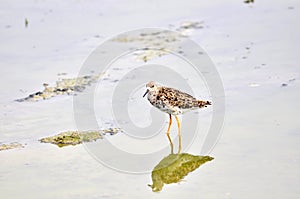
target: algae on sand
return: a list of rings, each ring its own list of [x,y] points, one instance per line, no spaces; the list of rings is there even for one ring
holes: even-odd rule
[[[1,144],[0,147],[0,151],[5,150],[13,149],[18,148],[24,148],[24,146],[22,144],[15,142],[7,144]]]
[[[91,131],[69,131],[60,133],[56,135],[40,139],[40,142],[46,143],[50,143],[55,144],[60,147],[71,145],[75,145],[80,144],[84,142],[88,142],[95,141],[102,138],[105,134],[109,134],[111,135],[115,134],[121,130],[117,128],[110,128],[110,129]]]
[[[46,83],[43,84],[44,88],[44,90],[33,93],[26,97],[21,99],[20,99],[15,100],[19,102],[28,101],[36,101],[48,99],[56,96],[63,95],[72,95],[76,93],[81,92],[85,90],[87,86],[91,85],[93,83],[97,82],[102,75],[103,74],[99,74],[97,75],[88,75],[80,77],[72,78],[65,78],[60,80],[56,82],[56,85],[52,87],[50,86]]]
[[[125,33],[112,40],[115,42],[124,43],[138,43],[142,44],[145,48],[137,50],[134,53],[136,60],[146,62],[155,58],[170,54],[172,52],[183,53],[181,49],[181,45],[186,41],[190,34],[196,30],[204,28],[204,21],[199,22],[195,21],[183,21],[176,29],[176,31],[170,31],[158,29],[157,30],[153,29],[153,30],[148,29],[144,32],[137,33],[134,35]]]

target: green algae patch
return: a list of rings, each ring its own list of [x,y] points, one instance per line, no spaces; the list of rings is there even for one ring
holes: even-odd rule
[[[84,132],[74,131],[66,131],[68,132],[63,132],[53,136],[40,139],[41,142],[46,143],[50,143],[55,144],[60,147],[71,145],[75,145],[80,144],[83,142],[89,142],[94,141],[98,139],[102,138],[102,136],[99,131],[88,131]]]
[[[5,150],[13,149],[18,148],[23,148],[25,147],[21,144],[16,142],[12,143],[6,144],[1,144],[0,147],[0,151]]]
[[[109,129],[93,131],[69,131],[60,133],[56,135],[40,139],[39,141],[43,143],[51,143],[61,147],[80,144],[84,142],[88,142],[95,141],[99,139],[102,139],[105,134],[109,134],[111,135],[115,134],[121,130],[117,128],[111,128]]]

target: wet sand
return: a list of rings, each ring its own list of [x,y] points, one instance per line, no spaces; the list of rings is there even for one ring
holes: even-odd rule
[[[172,1],[162,3],[157,1],[150,4],[136,2],[132,6],[130,2],[117,3],[90,1],[72,1],[61,3],[51,1],[3,2],[0,11],[1,46],[0,50],[1,64],[0,131],[0,143],[18,142],[26,147],[0,151],[0,198],[100,198],[200,198],[298,198],[300,193],[299,188],[300,166],[299,151],[300,142],[299,103],[300,76],[299,67],[299,14],[300,3],[281,1],[259,1],[247,4],[231,0],[227,1],[201,2],[196,1],[176,3]],[[39,139],[65,131],[76,130],[73,114],[72,96],[65,95],[37,102],[14,102],[44,88],[43,83],[54,85],[59,78],[72,78],[76,76],[87,56],[104,40],[121,32],[143,27],[175,28],[185,21],[203,21],[203,28],[193,32],[190,37],[206,50],[215,64],[222,78],[226,96],[226,117],[221,138],[210,155],[215,159],[187,176],[182,183],[166,185],[161,193],[153,193],[147,184],[151,184],[151,174],[135,175],[114,171],[102,165],[89,154],[83,145],[71,146],[60,148],[51,144],[39,143]],[[110,138],[122,141],[124,134],[117,134]],[[158,161],[148,167],[155,167]],[[196,151],[187,151],[193,155]],[[161,159],[167,155],[161,153]],[[25,19],[29,22],[26,28]]]

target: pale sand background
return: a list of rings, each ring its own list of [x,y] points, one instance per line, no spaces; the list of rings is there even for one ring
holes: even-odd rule
[[[59,1],[2,1],[0,9],[0,66],[1,70],[0,125],[0,141],[5,143],[15,141],[28,144],[24,149],[17,149],[0,152],[0,198],[7,198],[178,198],[298,198],[300,194],[300,158],[300,142],[299,101],[300,79],[299,55],[300,33],[299,28],[300,2],[295,0],[287,1],[258,1],[253,4],[244,4],[243,1],[223,0],[210,2],[188,1],[150,1],[152,4],[139,1],[109,1],[105,2],[73,0],[63,2]],[[160,27],[165,28],[177,26],[184,21],[204,21],[204,28],[193,33],[190,37],[206,50],[215,64],[223,80],[226,94],[226,118],[221,139],[211,154],[215,159],[190,175],[180,184],[167,185],[161,193],[152,193],[146,184],[151,183],[150,175],[132,175],[116,172],[101,165],[90,156],[82,146],[59,148],[49,144],[40,144],[37,140],[42,137],[74,128],[72,99],[68,96],[35,103],[19,103],[12,101],[42,89],[43,82],[54,83],[58,78],[57,73],[67,72],[67,77],[74,77],[89,54],[105,39],[121,32],[144,27]],[[25,17],[30,22],[26,29],[24,23]],[[289,84],[282,88],[283,83]]]

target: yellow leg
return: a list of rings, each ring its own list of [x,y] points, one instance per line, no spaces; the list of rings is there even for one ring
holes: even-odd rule
[[[173,145],[172,141],[170,137],[170,129],[172,122],[172,117],[170,113],[169,116],[169,124],[168,129],[166,134],[167,134],[168,139],[170,143],[171,148],[171,152],[173,155]]]
[[[179,144],[178,153],[180,153],[182,148],[182,143],[181,134],[181,130],[180,132],[181,125],[180,121],[176,115],[175,116],[177,122],[178,128],[178,132]]]

